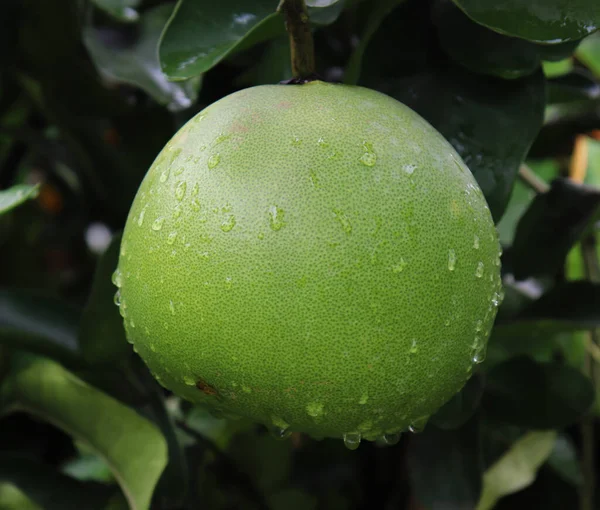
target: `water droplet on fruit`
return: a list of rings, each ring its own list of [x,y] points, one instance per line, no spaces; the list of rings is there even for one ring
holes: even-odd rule
[[[116,269],[112,274],[111,279],[112,283],[119,289],[122,285],[122,274],[120,270]]]
[[[474,235],[474,239],[473,246],[475,249],[479,249],[480,244],[479,243],[479,237],[476,235]]]
[[[363,148],[365,152],[363,154],[359,159],[362,164],[366,166],[371,167],[375,166],[377,159],[376,153],[374,152],[373,147],[371,143],[365,141],[363,144]]]
[[[268,428],[269,432],[272,437],[277,440],[284,440],[290,437],[291,433],[291,430],[284,428],[276,426],[271,426],[269,427]]]
[[[349,219],[347,217],[344,212],[338,209],[333,209],[333,213],[336,219],[340,224],[343,230],[346,234],[351,234],[352,230],[352,226]]]
[[[320,185],[318,177],[316,172],[312,169],[310,170],[309,171],[309,175],[312,183],[315,188],[320,188]]]
[[[362,437],[359,432],[353,432],[349,433],[345,433],[343,436],[343,439],[345,447],[350,450],[355,450],[359,447]]]
[[[483,325],[482,320],[477,320],[475,324],[475,331],[478,332],[482,331]]]
[[[135,324],[133,319],[131,319],[130,322],[130,326],[133,328],[135,328]]]
[[[325,138],[320,137],[317,141],[317,145],[322,148],[327,148],[329,145],[330,144],[323,139]]]
[[[360,398],[358,402],[359,404],[364,405],[368,402],[368,397],[369,399],[367,392],[360,397]]]
[[[169,234],[167,238],[167,243],[170,245],[174,244],[175,241],[178,235],[176,231],[174,231]]]
[[[409,352],[412,354],[416,354],[418,351],[417,339],[412,339],[411,346],[409,350]]]
[[[180,166],[175,169],[173,173],[175,175],[173,176],[178,176],[182,174],[184,172],[185,168],[186,167]],[[187,156],[186,159],[187,162],[191,161],[192,157],[193,156]]]
[[[475,275],[477,278],[481,278],[483,276],[484,272],[484,266],[483,262],[479,262],[476,269],[475,274]]]
[[[158,217],[153,223],[151,228],[155,231],[160,231],[162,227],[164,222],[164,218],[162,217]]]
[[[229,232],[234,228],[236,224],[236,220],[234,216],[230,215],[221,225],[220,227],[223,232]]]
[[[306,409],[308,415],[314,418],[318,418],[322,416],[323,414],[323,407],[324,407],[323,403],[316,402],[312,402],[312,403],[307,404]]]
[[[172,315],[176,315],[174,314],[176,313],[175,306],[172,300],[170,300],[169,303],[169,309]]]
[[[182,210],[180,205],[176,205],[173,212],[173,218],[176,219],[180,217],[181,216]]]
[[[137,224],[141,227],[143,225],[146,209],[147,206],[145,206],[140,213]]]
[[[213,169],[218,166],[218,165],[220,161],[220,155],[219,153],[215,153],[209,157],[207,161],[207,165],[209,169]]]
[[[487,345],[483,338],[478,335],[476,335],[473,342],[472,347],[471,358],[472,362],[477,364],[481,363],[485,361],[486,355]]]
[[[227,139],[231,136],[223,133],[221,133],[215,138],[214,143],[215,145],[219,144],[227,140]]]
[[[413,164],[407,164],[403,166],[403,170],[410,176],[412,175],[417,168],[417,166]]]
[[[295,134],[292,138],[291,143],[293,146],[297,146],[297,147],[301,145],[302,144],[302,140],[297,136]]]
[[[402,272],[405,268],[407,264],[405,260],[401,257],[398,263],[392,267],[392,269],[394,273],[398,273]]]
[[[175,195],[176,199],[180,201],[184,198],[186,191],[187,185],[185,181],[179,181],[175,189]]]
[[[160,183],[162,183],[166,182],[169,177],[170,173],[170,167],[167,167],[161,174],[159,178]]]
[[[394,445],[398,443],[400,441],[401,435],[400,433],[391,433],[387,434],[384,434],[383,438],[384,442],[388,445]]]
[[[195,379],[190,376],[186,375],[184,375],[183,380],[184,384],[188,386],[195,386],[196,382],[195,383]]]
[[[450,249],[448,253],[448,268],[451,272],[455,270],[456,262],[456,255],[454,250]]]
[[[268,211],[269,217],[270,228],[275,231],[281,230],[286,224],[284,220],[285,212],[281,209],[275,205],[270,206]]]
[[[412,422],[409,426],[409,431],[413,433],[419,433],[423,431],[424,430],[429,418],[428,416],[424,416],[417,419]]]
[[[195,183],[193,187],[191,192],[192,196],[197,196],[199,192],[199,184],[197,183]]]
[[[121,295],[120,290],[119,291],[118,289],[114,295],[114,304],[118,306],[122,305],[121,304]]]
[[[265,236],[263,232],[259,232],[257,236],[259,240],[263,240]]]

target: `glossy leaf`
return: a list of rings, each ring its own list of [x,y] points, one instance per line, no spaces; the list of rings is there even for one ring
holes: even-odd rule
[[[24,291],[10,290],[0,290],[0,343],[16,348],[52,357],[66,364],[75,366],[83,364],[77,339],[77,325],[79,318],[79,310],[71,305],[53,298]]]
[[[482,407],[487,417],[500,423],[536,429],[562,428],[576,421],[589,409],[594,400],[594,389],[590,381],[577,369],[556,363],[538,363],[526,357],[518,357],[498,365],[488,372],[485,392],[482,399]]]
[[[483,490],[476,510],[491,510],[500,498],[523,489],[533,483],[540,468],[552,452],[557,435],[555,431],[529,432],[512,445],[508,451],[485,472],[483,479]]]
[[[39,190],[39,186],[21,185],[17,185],[5,190],[0,190],[0,215],[4,214],[9,211],[29,200],[34,199],[37,197]]]
[[[411,438],[408,454],[408,471],[416,500],[428,510],[465,509],[474,507],[479,498],[483,467],[480,444],[479,420],[473,419],[459,429],[451,431],[443,431],[430,426],[424,432]]]
[[[136,9],[140,5],[140,0],[92,0],[95,6],[113,16],[120,21],[127,22],[132,22],[138,20],[139,15]]]
[[[568,253],[600,212],[600,190],[590,187],[577,184],[570,180],[559,178],[552,182],[550,191],[537,195],[517,225],[513,246],[507,254],[516,279],[523,279],[532,275],[556,275],[563,265]]]
[[[468,380],[464,387],[435,413],[430,419],[431,423],[444,430],[450,430],[458,428],[468,421],[473,415],[478,406],[483,392],[484,384],[483,378],[476,374]]]
[[[112,275],[117,266],[120,250],[121,234],[113,237],[109,247],[98,262],[90,295],[82,315],[79,330],[79,340],[83,357],[91,364],[115,363],[126,359],[132,352],[131,345],[127,342],[122,318],[115,303],[115,295],[118,289],[112,282]]]
[[[172,4],[163,4],[146,11],[142,14],[139,24],[139,31],[134,42],[123,47],[122,43],[118,44],[113,41],[119,39],[115,29],[87,26],[84,30],[84,41],[96,66],[101,73],[112,81],[130,84],[141,88],[158,102],[167,106],[170,110],[175,111],[187,108],[195,101],[198,91],[199,77],[179,83],[170,82],[162,72],[156,49],[162,32],[173,10]]]
[[[334,4],[339,2],[341,0],[306,0],[306,5],[309,7],[317,7],[319,8],[328,7]]]
[[[575,70],[567,74],[552,79],[548,81],[548,103],[553,104],[566,103],[580,101],[594,100],[600,98],[600,85],[588,73],[581,70]]]
[[[591,33],[600,27],[600,4],[594,0],[504,0],[500,2],[490,2],[486,0],[453,0],[467,15],[477,22],[494,30],[501,33],[541,43],[554,44],[579,39]]]
[[[597,77],[600,77],[600,33],[596,33],[584,39],[577,49],[576,53],[577,59],[587,66]]]
[[[19,410],[24,410],[52,423],[74,437],[86,443],[108,463],[115,475],[132,510],[144,510],[149,507],[154,487],[167,462],[167,447],[163,437],[156,427],[131,409],[89,385],[52,361],[23,355],[13,355],[13,367],[2,389],[0,403],[4,413]]]
[[[284,32],[283,18],[275,12],[277,3],[272,0],[257,0],[251,3],[243,0],[223,0],[219,2],[206,2],[202,0],[179,0],[161,38],[159,49],[159,54],[162,69],[171,80],[181,80],[200,75],[213,67],[233,51],[242,46],[248,46]]]
[[[0,480],[11,483],[20,489],[34,502],[47,510],[63,510],[69,508],[76,508],[80,510],[98,510],[105,509],[116,488],[102,484],[90,482],[83,482],[57,472],[54,467],[43,464],[38,461],[16,454],[5,453],[0,455]]]

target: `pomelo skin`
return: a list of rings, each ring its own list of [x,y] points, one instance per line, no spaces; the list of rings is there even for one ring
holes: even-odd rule
[[[474,362],[481,361],[501,296],[499,241],[488,207],[472,174],[449,143],[418,114],[392,98],[368,89],[316,81],[301,85],[260,86],[237,92],[216,102],[189,121],[164,148],[148,172],[133,203],[125,229],[118,268],[114,276],[128,338],[161,384],[187,400],[207,405],[225,415],[240,415],[274,428],[281,437],[295,430],[321,437],[344,437],[349,447],[384,436],[390,443],[406,428],[417,429],[467,382]]]

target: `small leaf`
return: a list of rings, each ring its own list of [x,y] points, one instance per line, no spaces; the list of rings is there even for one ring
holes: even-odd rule
[[[83,40],[97,68],[103,75],[116,82],[127,83],[139,87],[145,91],[159,103],[164,104],[172,111],[177,111],[189,107],[196,99],[199,86],[199,77],[179,83],[173,83],[168,81],[166,76],[162,73],[156,49],[162,32],[173,10],[172,4],[163,4],[146,11],[142,14],[139,24],[139,30],[135,42],[124,47],[113,42],[118,39],[118,34],[114,28],[96,28],[92,26],[85,27],[83,33]]]
[[[202,0],[179,0],[172,15],[163,32],[159,47],[159,54],[162,70],[171,80],[181,80],[200,75],[213,67],[239,47],[247,47],[258,42],[269,39],[284,32],[283,18],[275,12],[277,5],[273,0],[257,0],[251,3],[244,0],[223,0],[219,2],[206,2]]]
[[[581,470],[581,465],[578,458],[576,448],[569,436],[565,435],[560,435],[555,442],[554,447],[547,461],[549,466],[564,480],[576,486],[580,486],[583,481],[583,476]]]
[[[118,290],[112,282],[111,277],[117,266],[121,241],[121,234],[113,237],[109,247],[98,262],[89,299],[82,314],[79,330],[79,340],[83,357],[91,364],[98,364],[115,363],[127,358],[132,352],[131,346],[126,339],[122,318],[114,301],[114,297]]]
[[[600,4],[594,0],[504,0],[500,2],[493,2],[478,0],[453,0],[469,16],[477,22],[498,32],[540,43],[555,44],[581,38],[600,28]]]
[[[0,482],[0,508],[3,510],[45,510],[30,499],[18,488],[12,484]]]
[[[510,450],[506,453],[485,472],[483,479],[483,490],[476,510],[491,510],[500,498],[523,489],[532,484],[536,477],[537,471],[551,454],[557,434],[554,430],[546,432],[530,432],[513,444]]]
[[[82,482],[58,472],[52,467],[20,455],[5,453],[0,456],[0,480],[12,483],[27,495],[31,500],[47,510],[63,510],[69,508],[81,510],[99,510],[104,509],[115,491],[115,488],[102,484],[90,482]]]
[[[26,185],[17,185],[5,190],[0,191],[0,215],[4,214],[12,209],[20,205],[28,200],[34,199],[38,196],[39,188],[38,184],[34,186]]]
[[[144,510],[149,508],[154,488],[167,462],[167,448],[164,438],[155,426],[131,409],[89,385],[52,361],[25,355],[13,354],[12,361],[13,365],[0,394],[0,403],[4,413],[19,410],[25,410],[53,424],[88,445],[106,461],[114,473],[132,510]]]
[[[568,366],[555,363],[538,363],[526,357],[518,357],[497,365],[488,372],[485,392],[482,399],[482,407],[487,417],[501,423],[537,429],[562,428],[576,421],[590,408],[594,400],[594,390],[590,381],[580,371]]]
[[[469,379],[463,388],[434,414],[431,419],[431,423],[444,430],[452,430],[460,427],[472,417],[480,401],[483,391],[484,385],[483,378],[477,374]]]
[[[600,212],[600,190],[587,186],[577,184],[568,179],[560,178],[553,181],[548,192],[537,195],[518,223],[513,246],[507,254],[516,279],[521,279],[536,275],[556,275],[564,264],[567,254],[584,233]]]
[[[454,431],[443,431],[430,426],[421,434],[411,437],[408,454],[408,470],[416,500],[428,510],[466,509],[474,507],[480,495],[483,466],[481,453],[479,421],[473,418],[464,426]]]
[[[92,0],[95,6],[121,21],[124,22],[133,22],[137,20],[139,16],[136,9],[140,3],[140,0]]]
[[[596,33],[584,39],[577,48],[576,55],[577,59],[590,69],[597,77],[600,77],[600,33]]]
[[[52,357],[70,366],[75,366],[83,364],[77,339],[77,325],[80,313],[78,309],[64,302],[53,298],[24,291],[12,290],[0,290],[0,343],[16,348]]]

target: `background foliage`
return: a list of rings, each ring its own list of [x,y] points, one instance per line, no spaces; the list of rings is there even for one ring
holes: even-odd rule
[[[353,453],[337,440],[314,441],[300,434],[280,443],[252,423],[222,420],[169,394],[154,381],[126,341],[109,279],[118,257],[119,234],[140,181],[163,145],[186,120],[219,98],[246,86],[277,82],[290,77],[289,45],[275,0],[85,0],[4,0],[0,8],[0,295],[0,509],[19,509],[318,509],[403,508],[414,510],[569,508],[592,510],[596,474],[598,406],[600,301],[598,234],[600,203],[600,31],[600,4],[594,0],[313,0],[307,1],[316,42],[318,71],[324,79],[368,86],[386,93],[411,106],[444,134],[471,168],[490,204],[504,249],[502,264],[506,296],[491,338],[487,359],[463,390],[437,413],[422,433],[403,437],[397,445],[364,444]]]

